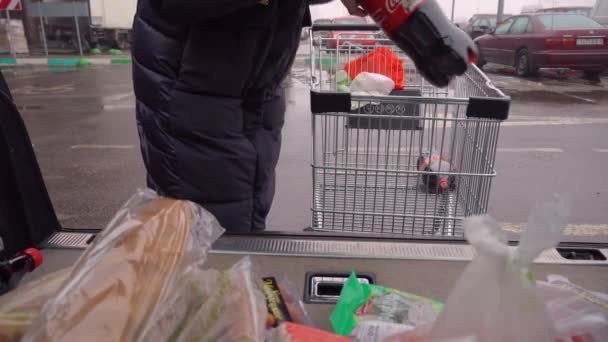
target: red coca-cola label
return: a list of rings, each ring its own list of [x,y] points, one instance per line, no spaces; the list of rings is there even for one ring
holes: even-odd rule
[[[425,0],[364,0],[360,2],[362,6],[369,14],[378,25],[382,27],[385,32],[390,33],[399,27],[404,21],[408,19]]]

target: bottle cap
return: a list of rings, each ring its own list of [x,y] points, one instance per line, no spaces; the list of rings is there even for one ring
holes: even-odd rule
[[[448,190],[449,184],[448,179],[446,178],[441,178],[438,182],[438,188],[443,191]]]
[[[34,248],[28,248],[19,253],[19,255],[28,255],[33,260],[34,264],[34,269],[38,268],[43,262],[43,256],[42,254],[38,249]]]

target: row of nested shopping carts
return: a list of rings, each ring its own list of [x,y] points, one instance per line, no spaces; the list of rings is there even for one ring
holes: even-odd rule
[[[313,176],[312,225],[313,230],[415,237],[429,236],[461,239],[464,235],[462,223],[467,216],[487,213],[492,180],[496,174],[494,167],[500,125],[508,116],[510,99],[492,84],[479,68],[472,64],[462,76],[455,78],[448,88],[435,88],[421,77],[412,61],[375,27],[334,27],[327,25],[311,28],[310,62],[313,157],[312,164]],[[403,79],[403,88],[382,96],[352,94],[343,90],[345,70],[350,72],[352,67],[389,76],[397,71]],[[380,49],[388,51],[403,64],[398,68],[377,58],[365,58]],[[440,190],[431,182],[447,178],[447,185]],[[436,160],[435,170],[428,167],[430,159]]]

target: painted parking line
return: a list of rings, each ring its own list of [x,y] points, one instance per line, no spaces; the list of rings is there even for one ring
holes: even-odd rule
[[[501,127],[511,127],[534,126],[544,126],[567,125],[578,125],[601,124],[608,124],[608,118],[559,118],[561,119],[549,120],[525,121],[508,121],[501,124]]]
[[[570,236],[604,236],[608,235],[608,224],[568,224],[564,230],[563,234]],[[521,233],[525,228],[527,224],[525,223],[500,223],[501,227],[505,230],[510,231],[516,233]]]
[[[592,151],[600,153],[608,153],[608,148],[592,148]]]
[[[74,149],[115,149],[124,150],[136,148],[135,147],[134,145],[112,145],[92,144],[83,144],[81,145],[73,145],[69,148]]]
[[[522,152],[532,152],[551,153],[561,153],[565,151],[563,149],[555,148],[548,148],[542,147],[540,148],[498,148],[497,151],[500,152],[513,152],[517,153]]]
[[[588,103],[596,103],[598,102],[592,99],[586,98],[581,96],[573,95],[574,94],[561,93],[562,96],[570,97],[579,100],[581,100]]]
[[[134,92],[130,91],[130,92],[121,93],[107,96],[103,97],[103,102],[106,103],[114,102],[123,100],[134,96]]]
[[[120,110],[127,109],[134,109],[136,108],[135,104],[104,104],[103,106],[102,104],[102,109],[108,111]]]

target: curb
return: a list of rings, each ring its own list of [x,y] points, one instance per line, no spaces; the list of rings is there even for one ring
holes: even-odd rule
[[[337,63],[337,59],[334,57],[320,57],[322,58],[317,57],[313,60],[315,60],[315,64],[328,65],[333,65]],[[311,63],[311,59],[310,57],[307,57],[303,59],[306,64],[310,64]]]
[[[16,58],[18,59],[10,58],[0,58],[0,66],[31,65],[46,65],[50,67],[79,67],[93,65],[131,64],[131,57],[96,58],[79,57],[77,58]]]

